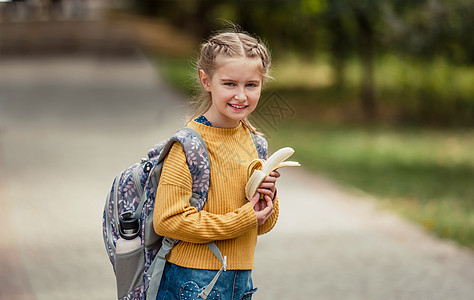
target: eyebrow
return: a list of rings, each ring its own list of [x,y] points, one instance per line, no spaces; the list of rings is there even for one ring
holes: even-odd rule
[[[239,80],[227,79],[220,79],[221,82],[236,82]],[[250,80],[246,82],[248,83],[259,83],[262,81],[260,80],[256,79],[258,80]]]

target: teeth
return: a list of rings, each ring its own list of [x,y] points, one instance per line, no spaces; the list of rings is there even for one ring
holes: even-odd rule
[[[235,108],[240,109],[247,107],[245,106],[244,106],[229,104]]]

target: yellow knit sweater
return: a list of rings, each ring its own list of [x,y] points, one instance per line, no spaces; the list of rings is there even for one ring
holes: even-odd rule
[[[154,229],[160,235],[180,240],[170,253],[167,260],[181,267],[219,270],[222,265],[205,244],[214,240],[224,256],[227,256],[228,269],[237,270],[243,270],[254,269],[254,253],[258,234],[263,234],[271,230],[276,223],[278,216],[278,199],[274,201],[275,212],[262,226],[258,227],[256,215],[252,207],[245,197],[245,185],[247,181],[247,167],[250,161],[258,157],[256,150],[249,131],[241,124],[237,128],[227,129],[215,128],[193,121],[187,125],[200,133],[205,141],[209,153],[211,173],[209,190],[206,204],[200,212],[188,204],[192,194],[192,181],[183,147],[178,143],[174,144],[165,160],[159,186],[157,190],[154,214]]]

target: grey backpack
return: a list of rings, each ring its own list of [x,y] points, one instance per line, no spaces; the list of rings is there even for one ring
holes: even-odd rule
[[[178,241],[170,238],[158,236],[155,232],[153,226],[153,214],[156,191],[160,178],[164,159],[174,142],[179,142],[185,151],[192,180],[192,197],[190,202],[198,211],[202,209],[207,199],[210,175],[210,163],[207,149],[204,141],[198,132],[191,128],[186,127],[180,130],[172,137],[159,143],[149,150],[146,158],[124,170],[116,177],[110,191],[107,196],[103,217],[103,235],[106,248],[116,276],[118,299],[156,299],[167,255]],[[226,270],[226,258],[222,256],[215,243],[211,242],[207,245],[222,263],[222,267],[211,282],[200,295],[202,299],[206,298],[221,273]],[[252,138],[257,149],[259,158],[266,158],[267,152],[267,142],[263,137],[252,134]],[[125,252],[116,252],[117,244],[123,242],[132,243],[133,247]]]

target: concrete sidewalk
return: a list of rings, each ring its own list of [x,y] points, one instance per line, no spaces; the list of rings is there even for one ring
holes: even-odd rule
[[[471,299],[474,291],[474,256],[471,250],[463,249],[448,241],[442,241],[426,233],[416,226],[407,222],[392,214],[377,209],[371,197],[354,190],[337,186],[325,179],[301,170],[283,170],[278,183],[281,209],[281,216],[278,224],[274,231],[260,239],[257,252],[257,266],[255,272],[255,280],[262,290],[261,299],[423,299]]]
[[[170,135],[183,124],[184,101],[182,97],[164,85],[146,60],[138,55],[136,59],[124,61],[100,61],[92,58],[7,61],[0,62],[0,180],[1,228],[8,233],[1,238],[0,299],[115,299],[115,286],[113,272],[102,241],[101,220],[105,197],[115,175],[142,156],[152,144]],[[260,289],[254,299],[471,299],[474,294],[474,256],[472,251],[461,249],[449,242],[439,240],[391,214],[377,210],[370,197],[346,190],[304,170],[284,169],[278,183],[281,211],[279,223],[271,233],[260,238],[257,249],[254,283]]]
[[[15,299],[14,294],[25,294],[29,291],[37,299],[113,299],[115,295],[114,275],[102,239],[101,220],[106,195],[116,174],[142,157],[154,143],[170,135],[182,124],[181,103],[173,92],[160,84],[151,66],[145,59],[139,57],[125,62],[111,61],[99,61],[91,58],[8,61],[0,61],[0,104],[1,194],[2,212],[8,217],[7,228],[12,230],[7,242],[2,234],[1,254],[2,262],[10,252],[6,265],[19,271],[16,278],[22,282],[18,287],[6,289],[6,281],[12,274],[2,267],[0,274],[0,299]]]

